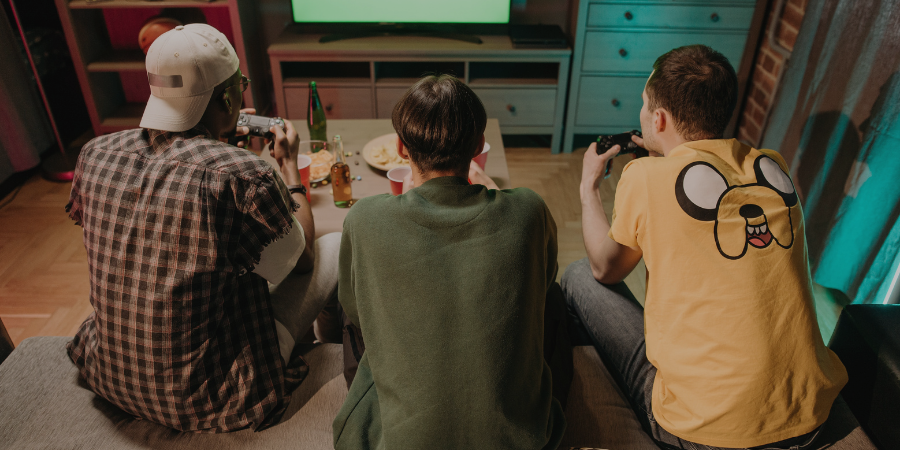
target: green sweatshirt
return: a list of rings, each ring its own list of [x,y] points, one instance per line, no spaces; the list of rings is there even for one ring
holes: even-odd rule
[[[359,369],[333,426],[335,449],[433,450],[438,449],[556,449],[566,427],[561,405],[551,395],[551,372],[543,358],[543,316],[546,293],[557,273],[556,225],[541,197],[529,189],[490,190],[480,185],[469,185],[465,178],[445,177],[431,180],[401,196],[381,195],[361,199],[350,211],[344,223],[340,257],[339,299],[350,319],[361,328],[366,345]]]

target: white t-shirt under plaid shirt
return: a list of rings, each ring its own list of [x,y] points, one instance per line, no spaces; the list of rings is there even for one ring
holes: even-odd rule
[[[85,146],[79,158],[67,211],[72,219],[83,226],[90,271],[92,312],[68,346],[68,353],[93,391],[129,413],[179,430],[214,432],[266,428],[279,419],[293,390],[309,372],[305,362],[298,357],[285,364],[281,356],[266,280],[252,272],[265,246],[291,231],[296,206],[282,180],[274,174],[272,167],[250,152],[216,141],[202,126],[180,133],[135,129],[98,137]]]

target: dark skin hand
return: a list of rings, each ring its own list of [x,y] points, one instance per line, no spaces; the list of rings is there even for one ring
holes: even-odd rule
[[[242,97],[240,82],[242,74],[238,69],[233,75],[215,88],[209,104],[200,121],[217,139],[228,139],[237,135],[245,135],[250,131],[245,126],[239,131],[236,126],[240,112],[253,114],[257,111],[252,108],[242,110]],[[297,162],[297,155],[299,151],[299,137],[290,122],[286,121],[287,131],[271,129],[275,136],[272,145],[274,156],[278,162],[281,175],[286,184],[293,185],[300,184]],[[303,229],[305,238],[305,248],[295,268],[295,272],[306,273],[313,269],[315,232],[311,208],[305,196],[298,193],[292,193],[291,198],[302,206],[293,214]]]
[[[277,162],[280,167],[282,176],[287,183],[293,185],[301,184],[297,162],[300,141],[297,133],[290,121],[285,121],[285,130],[275,126],[269,129],[275,135],[270,146],[270,154]],[[315,231],[315,226],[311,209],[305,195],[297,193],[292,193],[292,198],[300,205],[300,209],[294,214],[303,229],[306,242],[306,247],[295,268],[295,272],[304,273],[313,270]]]

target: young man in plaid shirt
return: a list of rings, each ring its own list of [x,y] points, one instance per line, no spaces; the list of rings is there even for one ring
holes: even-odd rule
[[[91,278],[91,301],[94,309],[68,346],[68,353],[91,388],[99,395],[131,414],[180,430],[212,432],[267,428],[280,418],[294,390],[309,371],[303,359],[291,353],[296,340],[310,327],[319,311],[336,292],[338,233],[316,240],[312,215],[296,166],[300,140],[289,121],[283,130],[273,126],[272,156],[279,162],[278,172],[251,152],[222,143],[219,139],[235,136],[242,92],[250,81],[241,75],[237,55],[225,36],[208,25],[190,24],[163,34],[150,48],[146,60],[151,94],[140,128],[98,137],[84,147],[78,162],[67,212],[83,227]]]

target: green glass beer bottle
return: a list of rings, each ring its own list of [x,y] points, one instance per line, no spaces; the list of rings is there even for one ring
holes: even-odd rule
[[[308,118],[307,121],[309,132],[310,140],[327,141],[326,122],[325,113],[318,94],[315,81],[310,81],[309,86]],[[321,147],[317,147],[312,152],[318,151]],[[315,146],[311,145],[311,150]]]

